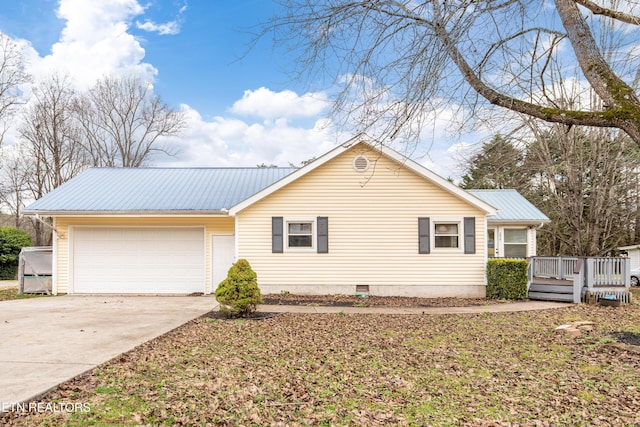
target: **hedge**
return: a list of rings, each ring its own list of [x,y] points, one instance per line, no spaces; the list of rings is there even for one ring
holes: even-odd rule
[[[4,227],[0,227],[0,280],[11,280],[16,279],[20,250],[24,247],[33,245],[30,235],[24,231],[15,228],[3,226]]]
[[[492,299],[527,299],[528,273],[528,262],[524,260],[490,259],[487,264],[487,286],[486,297]]]

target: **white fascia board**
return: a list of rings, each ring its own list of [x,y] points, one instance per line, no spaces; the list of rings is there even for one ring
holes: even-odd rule
[[[186,211],[156,210],[150,211],[24,211],[21,213],[25,216],[62,217],[80,216],[95,217],[113,216],[130,217],[155,216],[167,217],[178,216],[193,216],[197,217],[204,216],[228,216],[227,212],[223,210],[207,211],[198,211],[190,210]]]
[[[496,225],[525,225],[538,226],[542,224],[547,224],[552,221],[548,219],[520,219],[516,220],[500,219],[494,219],[490,217],[486,220],[488,220],[489,224]]]

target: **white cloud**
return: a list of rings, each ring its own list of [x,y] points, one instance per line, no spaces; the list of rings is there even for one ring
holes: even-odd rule
[[[290,90],[286,90],[279,92],[274,92],[267,88],[263,87],[256,90],[246,90],[242,98],[234,103],[230,111],[237,114],[250,116],[254,116],[266,119],[272,119],[284,117],[294,118],[297,117],[313,117],[323,113],[328,108],[328,102],[326,94],[321,92],[311,93],[307,93],[301,96]]]
[[[287,166],[291,163],[298,164],[302,161],[323,154],[336,146],[339,141],[333,129],[325,120],[317,120],[312,127],[292,127],[286,119],[270,121],[263,124],[234,118],[219,116],[207,121],[195,110],[184,104],[182,108],[187,117],[188,127],[180,137],[166,138],[163,142],[175,148],[177,152],[175,156],[170,158],[156,158],[155,163],[160,166],[199,166],[203,167],[246,166],[250,167],[264,163],[270,165]]]
[[[185,0],[185,3],[178,12],[176,19],[165,23],[159,24],[153,21],[148,19],[141,23],[138,21],[136,21],[136,27],[145,31],[151,32],[155,32],[161,35],[172,35],[179,34],[181,29],[182,18],[182,14],[189,8]]]
[[[461,177],[465,172],[466,160],[470,154],[477,146],[477,144],[466,142],[459,142],[444,149],[436,149],[430,152],[427,158],[423,159],[421,164],[442,177],[446,179],[452,178],[457,184]]]
[[[235,102],[228,114],[205,120],[198,112],[187,105],[181,107],[187,118],[187,128],[179,137],[167,138],[164,142],[169,144],[177,150],[176,156],[169,158],[155,158],[156,163],[165,166],[254,166],[264,163],[270,165],[287,166],[292,163],[297,164],[305,160],[322,155],[348,138],[339,139],[330,120],[321,117],[328,104],[324,95],[309,94],[299,95],[292,91],[275,92],[266,88],[261,88],[255,91],[246,91],[242,99]],[[235,117],[233,113],[245,116],[241,118]],[[297,120],[301,118],[310,120]]]
[[[174,35],[180,33],[180,24],[176,21],[172,21],[162,24],[157,24],[150,20],[146,20],[144,23],[136,22],[136,27],[143,30],[150,32],[156,32],[162,35]]]
[[[143,14],[145,9],[135,0],[88,1],[83,0],[61,0],[57,13],[58,17],[67,21],[58,42],[53,45],[50,54],[44,57],[35,56],[30,59],[29,72],[37,79],[55,72],[65,73],[71,76],[80,88],[86,88],[92,86],[95,80],[107,74],[117,75],[137,74],[151,81],[158,71],[150,64],[142,62],[146,52],[136,38],[128,32],[130,21],[136,16]]]

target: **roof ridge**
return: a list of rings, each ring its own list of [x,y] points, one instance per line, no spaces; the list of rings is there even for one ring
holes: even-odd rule
[[[287,166],[265,167],[261,167],[241,166],[237,167],[231,166],[224,166],[218,167],[214,166],[188,167],[179,166],[175,167],[168,166],[168,167],[157,166],[147,167],[133,167],[94,166],[87,169],[90,170],[242,170],[253,170],[294,169],[298,169],[297,167]]]

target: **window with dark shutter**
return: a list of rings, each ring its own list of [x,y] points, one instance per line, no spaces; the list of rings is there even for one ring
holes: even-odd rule
[[[464,217],[464,254],[476,254],[475,233],[475,217]]]
[[[419,246],[419,254],[430,254],[430,218],[426,217],[422,217],[418,219],[418,224]]]
[[[272,217],[272,253],[283,253],[283,217]]]
[[[317,253],[328,253],[328,217],[317,217]]]

